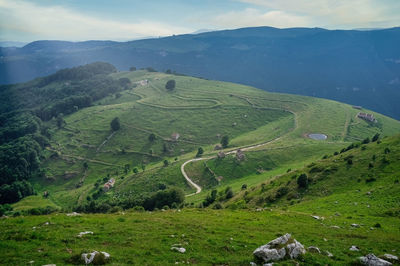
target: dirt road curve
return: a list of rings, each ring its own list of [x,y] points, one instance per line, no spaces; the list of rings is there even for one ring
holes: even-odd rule
[[[202,188],[197,184],[192,181],[189,177],[184,168],[188,163],[198,161],[211,159],[216,158],[216,154],[215,156],[200,158],[191,159],[185,162],[181,165],[181,170],[182,174],[191,186],[195,188],[196,192],[186,195],[186,197],[192,196],[197,194],[201,192]],[[227,155],[236,153],[239,148],[243,151],[245,151],[260,147],[276,141],[280,139],[283,136],[281,136],[267,142],[250,146],[239,147],[226,153]]]

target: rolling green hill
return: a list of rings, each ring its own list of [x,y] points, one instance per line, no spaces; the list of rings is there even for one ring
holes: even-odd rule
[[[47,122],[51,136],[41,164],[45,178],[39,176],[31,180],[40,196],[44,191],[50,192],[48,200],[60,207],[71,208],[89,203],[92,199],[112,205],[129,206],[146,196],[165,188],[179,187],[188,195],[194,191],[181,174],[180,165],[194,156],[199,146],[205,150],[203,157],[215,155],[214,146],[219,143],[222,136],[227,135],[230,140],[227,151],[252,145],[265,144],[245,152],[246,160],[239,164],[232,158],[228,158],[221,164],[216,159],[187,164],[186,169],[193,180],[205,188],[203,192],[187,199],[189,204],[201,202],[211,188],[230,185],[238,192],[243,184],[255,185],[278,174],[284,173],[288,168],[295,169],[342,148],[352,142],[362,140],[375,134],[390,135],[400,131],[400,122],[370,111],[362,110],[374,114],[379,122],[371,123],[357,117],[359,110],[345,104],[323,99],[265,92],[251,87],[228,83],[140,70],[131,72],[121,72],[110,74],[114,80],[129,79],[131,85],[96,101],[90,106],[64,116],[65,125],[58,127],[53,119]],[[110,178],[116,178],[115,187],[105,194],[100,191],[103,184]],[[307,138],[308,133],[321,133],[328,136],[323,142]],[[110,127],[110,121],[116,117],[120,120],[120,130],[113,132]],[[176,81],[176,88],[171,91],[165,90],[165,83],[171,79]],[[45,85],[48,90],[66,85],[58,82]],[[178,140],[173,139],[174,132],[179,134]],[[150,134],[154,134],[155,140],[149,141]],[[203,172],[208,167],[213,173]],[[164,166],[163,160],[168,160],[168,166]]]
[[[298,261],[306,265],[348,265],[355,262],[360,255],[392,253],[399,256],[399,160],[400,122],[368,110],[360,110],[338,102],[315,98],[266,92],[250,87],[236,84],[142,70],[118,73],[108,66],[97,65],[84,68],[90,75],[79,78],[67,71],[52,77],[12,86],[6,89],[23,99],[33,98],[31,103],[16,101],[27,117],[4,125],[26,125],[31,117],[38,127],[22,137],[38,142],[40,133],[45,140],[42,150],[38,149],[39,173],[28,177],[37,193],[12,204],[13,211],[2,209],[9,217],[0,220],[0,252],[5,259],[0,263],[11,264],[39,263],[73,264],[83,251],[99,250],[111,253],[112,264],[165,265],[186,262],[203,265],[249,265],[255,248],[288,231],[305,246],[318,246],[322,251],[321,255],[308,253]],[[62,91],[65,95],[58,99],[69,112],[61,115],[59,105],[49,104]],[[356,116],[360,111],[373,114],[378,122],[368,122]],[[86,214],[70,217],[64,213],[73,210],[84,212],[109,212],[109,214]],[[10,131],[2,131],[2,150],[14,144],[6,140]],[[222,150],[214,150],[224,136],[229,136],[229,144]],[[183,172],[203,189],[197,193],[184,177]],[[186,253],[182,254],[170,250],[174,243],[186,248]],[[324,141],[308,138],[311,132],[328,136]],[[69,103],[87,98],[90,104],[75,107]],[[102,186],[113,177],[115,185],[105,192]],[[175,80],[177,87],[168,91],[165,86],[168,80]],[[110,122],[119,117],[119,128],[111,129]],[[297,179],[306,173],[306,182],[300,188]],[[93,235],[77,237],[78,232],[93,231]],[[361,252],[348,251],[352,245],[360,246]],[[200,146],[204,152],[196,157]],[[62,211],[44,216],[38,214]],[[56,111],[56,117],[47,116]],[[330,258],[325,251],[334,254]],[[92,100],[91,94],[99,95]],[[17,110],[8,110],[12,115]]]

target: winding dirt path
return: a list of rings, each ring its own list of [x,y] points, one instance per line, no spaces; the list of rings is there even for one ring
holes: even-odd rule
[[[208,157],[191,159],[185,162],[181,165],[181,172],[184,177],[188,182],[190,185],[196,189],[196,192],[189,194],[186,195],[186,197],[192,196],[198,194],[202,191],[202,188],[192,180],[190,178],[184,169],[187,164],[192,162],[212,159],[217,157],[215,154],[214,156],[210,156]],[[226,152],[226,155],[235,154],[237,153],[237,150],[241,149],[242,151],[246,151],[260,147],[261,147],[276,141],[280,139],[285,135],[294,130],[294,127],[292,130],[288,132],[283,135],[269,141],[262,143],[249,146],[246,146],[238,147],[233,150]]]

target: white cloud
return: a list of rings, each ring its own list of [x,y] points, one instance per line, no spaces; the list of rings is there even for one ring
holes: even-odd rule
[[[213,22],[220,26],[231,28],[241,27],[262,26],[270,26],[283,28],[290,27],[300,27],[309,25],[310,21],[306,17],[302,16],[294,15],[287,13],[283,11],[277,10],[265,12],[252,8],[248,8],[242,11],[233,11],[229,12],[219,15],[213,19]]]
[[[238,0],[238,1],[274,10],[285,12],[289,14],[304,16],[308,17],[310,21],[313,21],[314,26],[324,25],[331,28],[340,27],[346,28],[369,27],[387,27],[400,25],[400,1],[396,0],[315,0]]]
[[[139,23],[127,23],[110,20],[105,20],[73,11],[61,6],[40,6],[25,1],[15,0],[0,0],[0,36],[3,40],[5,36],[15,34],[14,32],[25,33],[27,38],[33,38],[40,39],[78,40],[99,39],[104,39],[123,40],[151,36],[166,36],[179,33],[187,33],[194,30],[183,27],[177,27],[151,21],[143,21]],[[31,41],[29,40],[20,40],[23,41]]]

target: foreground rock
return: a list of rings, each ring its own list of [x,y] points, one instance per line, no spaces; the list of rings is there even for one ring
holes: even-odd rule
[[[400,260],[399,259],[397,256],[390,254],[385,254],[381,257],[383,257],[383,259],[390,261],[388,262],[396,263]]]
[[[291,237],[291,235],[287,233],[287,234],[275,239],[264,245],[256,249],[252,254],[259,260],[265,262],[276,261],[286,259],[294,259],[301,255],[307,253],[303,245],[295,239]]]
[[[174,250],[181,253],[185,253],[186,251],[186,249],[182,247],[171,247],[171,250]]]
[[[97,265],[101,264],[105,264],[110,258],[110,254],[106,252],[100,251],[102,252],[94,251],[91,253],[83,253],[81,256],[82,259],[85,264],[90,264],[92,263]]]
[[[361,262],[362,263],[369,266],[382,266],[391,265],[393,264],[385,260],[381,259],[377,257],[373,254],[369,254],[367,255],[359,258]]]

